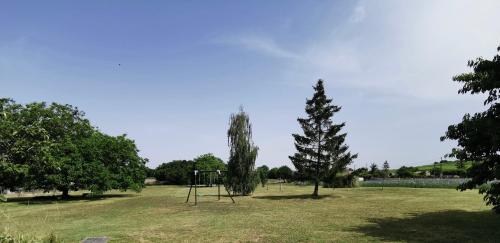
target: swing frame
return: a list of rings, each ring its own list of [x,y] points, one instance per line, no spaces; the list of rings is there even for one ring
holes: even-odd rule
[[[218,201],[220,201],[221,194],[220,189],[222,177],[222,173],[226,173],[228,171],[224,170],[198,170],[194,169],[193,172],[189,190],[186,201],[187,204],[189,201],[191,192],[194,186],[195,204],[196,205],[197,205],[198,199],[197,188],[198,190],[198,183],[201,179],[201,175],[204,175],[209,174],[211,179],[213,174],[217,175],[216,183],[218,188]],[[235,202],[233,198],[233,197],[225,185],[224,186],[224,187],[227,193],[231,199],[234,204]],[[210,185],[212,185],[212,182],[210,178]],[[204,184],[207,185],[208,187],[208,184]]]

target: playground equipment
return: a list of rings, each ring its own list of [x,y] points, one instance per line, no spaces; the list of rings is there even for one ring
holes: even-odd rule
[[[218,189],[218,199],[219,201],[221,196],[220,187],[222,183],[228,195],[231,199],[234,204],[235,202],[231,194],[223,182],[224,175],[222,175],[228,171],[218,170],[198,170],[194,169],[192,174],[190,187],[186,201],[187,204],[190,198],[191,192],[194,186],[195,204],[197,206],[198,196],[197,190],[199,186],[203,185],[206,187],[213,187],[214,181]],[[207,177],[208,174],[208,179]]]

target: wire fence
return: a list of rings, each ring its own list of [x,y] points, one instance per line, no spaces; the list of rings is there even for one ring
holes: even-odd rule
[[[398,187],[421,188],[456,188],[461,184],[469,180],[470,179],[464,178],[390,178],[386,179],[374,179],[360,182],[361,187]]]

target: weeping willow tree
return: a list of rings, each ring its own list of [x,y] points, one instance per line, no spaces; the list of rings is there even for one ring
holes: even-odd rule
[[[244,112],[242,107],[240,107],[240,111],[235,114],[231,114],[228,132],[228,146],[230,147],[229,162],[228,160],[227,186],[233,193],[243,195],[249,195],[255,190],[258,181],[256,172],[254,171],[255,163],[257,156],[258,147],[254,146],[252,139],[252,128],[249,120],[249,116]]]

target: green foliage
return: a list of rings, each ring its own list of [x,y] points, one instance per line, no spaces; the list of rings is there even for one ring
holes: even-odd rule
[[[315,92],[312,99],[307,99],[305,110],[307,114],[307,118],[299,118],[297,119],[305,135],[293,134],[295,141],[295,147],[297,151],[294,155],[289,157],[297,170],[315,181],[313,196],[317,197],[319,181],[328,173],[342,171],[358,155],[352,155],[348,150],[348,146],[344,144],[346,133],[339,133],[346,123],[334,124],[332,118],[335,113],[340,111],[341,107],[332,105],[332,100],[326,97],[322,79],[318,81],[314,88]]]
[[[459,186],[460,190],[472,189],[483,184],[493,181],[500,178],[500,104],[498,100],[500,97],[500,55],[496,54],[491,61],[479,57],[478,59],[469,61],[468,66],[474,70],[468,73],[464,73],[454,77],[453,80],[464,84],[459,93],[463,94],[470,93],[472,94],[487,93],[487,97],[483,105],[489,106],[487,110],[473,115],[466,114],[464,116],[461,123],[449,126],[447,131],[441,139],[457,140],[459,147],[452,150],[451,156],[463,161],[476,161],[468,171],[471,176],[471,180]],[[483,197],[488,205],[492,205],[495,212],[500,213],[500,183],[492,183],[489,189],[479,191],[486,196]],[[500,47],[496,50],[500,51]]]
[[[378,173],[379,171],[378,166],[374,163],[373,162],[370,166],[370,174],[374,175]]]
[[[442,174],[443,170],[438,166],[434,167],[433,167],[430,172],[432,176],[433,174],[436,177],[438,177]]]
[[[269,167],[265,165],[264,165],[257,168],[257,172],[259,176],[259,180],[263,188],[266,185],[269,178],[268,176],[269,172]]]
[[[439,167],[442,168],[444,174],[445,173],[449,171],[454,171],[461,170],[459,164],[463,164],[463,169],[467,169],[471,167],[472,165],[472,161],[463,161],[461,162],[457,160],[458,161],[444,161],[439,163]],[[433,168],[437,166],[434,163],[432,164],[417,166],[415,167],[420,171],[431,171],[432,169]]]
[[[217,157],[210,153],[206,154],[201,155],[194,159],[194,161],[196,164],[196,169],[201,170],[226,170],[226,165],[223,161],[223,160]]]
[[[291,180],[293,175],[293,171],[287,166],[281,166],[280,168],[279,166],[277,173],[278,171],[278,178],[280,178],[284,180]]]
[[[271,179],[278,179],[279,177],[278,170],[279,169],[275,167],[271,169],[270,169],[268,174],[268,178]]]
[[[22,188],[49,191],[55,189],[63,191],[63,197],[67,197],[70,190],[86,189],[95,192],[101,192],[112,189],[118,189],[125,190],[130,188],[139,192],[143,186],[145,174],[144,170],[146,161],[138,156],[138,151],[133,141],[123,136],[114,137],[103,134],[93,127],[85,117],[83,112],[70,105],[62,105],[55,103],[48,105],[44,102],[32,103],[22,106],[9,99],[0,99],[0,187],[11,189]]]
[[[147,178],[151,178],[155,177],[155,169],[154,169],[147,167],[145,169],[146,176]]]
[[[168,163],[164,163],[158,166],[155,170],[155,178],[159,181],[165,184],[182,185],[186,185],[190,183],[191,178],[190,178],[194,168],[194,162],[185,160],[175,160]]]
[[[360,168],[359,168],[353,171],[351,174],[355,176],[360,177],[366,178],[371,177],[371,176],[367,168],[363,167],[362,167]]]
[[[359,185],[358,181],[358,177],[355,176],[351,174],[341,175],[337,175],[333,173],[323,179],[323,187],[328,188],[351,188],[358,187]]]
[[[396,170],[396,176],[400,178],[410,178],[414,177],[414,174],[417,170],[417,168],[413,167],[409,167],[403,166]]]
[[[377,165],[378,164],[373,163],[370,165],[369,178],[380,178],[385,177],[384,172],[384,171],[379,169]]]
[[[257,157],[258,147],[254,146],[252,139],[252,129],[249,117],[240,107],[240,111],[236,114],[232,114],[230,118],[230,126],[227,133],[228,137],[228,143],[230,148],[229,157],[227,179],[227,187],[234,193],[245,195],[249,195],[254,191],[257,184],[256,181],[257,173],[254,171],[255,161]]]
[[[390,173],[389,168],[390,170],[389,164],[386,160],[383,165],[382,174],[383,172],[383,177],[385,178],[389,177]]]

